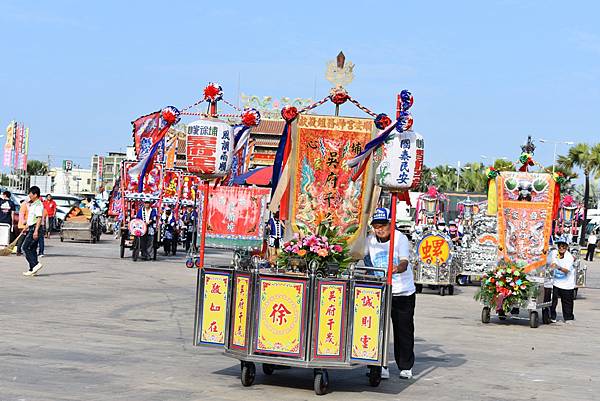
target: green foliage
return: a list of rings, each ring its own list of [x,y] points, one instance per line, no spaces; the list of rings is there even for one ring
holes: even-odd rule
[[[48,172],[48,168],[47,164],[38,160],[29,160],[27,163],[27,173],[30,175],[46,175]]]

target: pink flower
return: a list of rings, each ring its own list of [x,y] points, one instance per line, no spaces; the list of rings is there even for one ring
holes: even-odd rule
[[[329,253],[327,249],[323,248],[322,248],[320,249],[319,249],[317,253],[320,257],[324,257],[328,256]]]
[[[341,253],[343,250],[342,246],[338,244],[337,244],[333,246],[333,251],[338,252],[336,253]]]

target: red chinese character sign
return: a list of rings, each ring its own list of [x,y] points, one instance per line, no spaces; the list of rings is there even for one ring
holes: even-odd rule
[[[408,190],[419,185],[421,178],[421,174],[423,165],[424,149],[424,141],[421,135],[412,131],[406,131],[401,133],[396,132],[392,139],[386,142],[381,148],[381,159],[377,166],[375,174],[375,183],[382,188],[395,191],[402,190]]]
[[[230,169],[232,156],[233,147],[232,128],[227,123],[217,120],[210,119],[194,121],[187,126],[186,152],[187,162],[187,168],[189,172],[198,174],[206,178],[216,178],[225,177]]]
[[[498,226],[499,258],[509,260],[519,264],[523,264],[527,273],[546,264],[548,246],[551,233],[555,185],[551,174],[522,172],[502,172],[496,179],[498,198]]]
[[[312,356],[313,359],[344,360],[345,336],[346,294],[346,284],[342,282],[324,282],[320,281],[317,288],[317,292],[318,296],[317,301],[318,308],[316,312],[316,324],[313,326],[316,328]]]
[[[206,270],[203,276],[203,289],[199,296],[201,297],[200,318],[198,326],[199,328],[199,342],[207,344],[225,345],[225,336],[227,316],[227,302],[229,294],[229,286],[230,274],[221,272]]]
[[[291,134],[298,139],[293,142],[291,164],[292,168],[290,200],[291,212],[290,218],[293,231],[305,234],[315,232],[322,217],[331,217],[332,225],[340,228],[340,232],[348,235],[348,241],[351,245],[364,230],[361,229],[367,224],[368,213],[373,184],[368,166],[365,174],[353,182],[352,178],[354,170],[347,166],[347,161],[359,154],[372,137],[374,132],[374,122],[370,119],[324,116],[300,115]]]
[[[428,234],[423,237],[417,246],[418,256],[421,262],[426,264],[439,266],[448,264],[451,257],[450,246],[448,239],[440,235],[432,234]]]
[[[380,360],[380,334],[383,288],[380,286],[360,285],[356,285],[354,289],[353,322],[353,330],[351,338],[351,359],[360,362],[375,362]]]
[[[258,319],[254,344],[254,352],[293,357],[302,357],[304,350],[304,336],[306,317],[306,281],[300,280],[269,278],[261,278],[258,285],[260,289]]]

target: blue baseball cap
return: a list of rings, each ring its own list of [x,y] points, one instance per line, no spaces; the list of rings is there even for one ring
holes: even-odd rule
[[[376,224],[385,224],[390,223],[391,219],[390,209],[386,208],[377,208],[373,216],[371,221],[371,225]]]

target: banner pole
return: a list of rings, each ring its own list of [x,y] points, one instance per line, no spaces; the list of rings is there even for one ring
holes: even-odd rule
[[[204,180],[203,197],[202,221],[201,225],[202,229],[200,241],[199,257],[200,261],[200,269],[204,268],[205,251],[206,235],[208,215],[208,201],[210,189],[210,184],[208,180]]]
[[[391,213],[390,232],[390,246],[388,260],[387,285],[392,285],[392,278],[394,262],[394,257],[396,222],[396,209],[397,199],[398,195],[397,192],[391,192],[391,202],[390,209]]]

